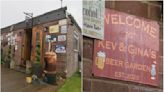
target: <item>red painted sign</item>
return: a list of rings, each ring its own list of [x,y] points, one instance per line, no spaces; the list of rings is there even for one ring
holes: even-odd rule
[[[134,82],[151,85],[158,86],[158,74],[159,68],[158,70],[159,64],[158,56],[159,52],[159,27],[157,23],[158,22],[148,20],[117,11],[106,9],[105,20],[104,18],[105,30],[105,40],[95,40],[94,45],[94,55],[93,70],[93,74],[96,76],[109,78]]]

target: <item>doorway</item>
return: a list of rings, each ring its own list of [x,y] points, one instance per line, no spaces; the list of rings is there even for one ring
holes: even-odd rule
[[[29,29],[25,29],[24,37],[22,38],[24,38],[23,41],[24,39],[23,44],[22,48],[23,46],[22,50],[23,54],[22,52],[22,60],[23,58],[22,62],[23,61],[21,65],[24,66],[26,66],[26,61],[28,60],[29,62],[31,57],[32,43],[32,30],[30,27]]]

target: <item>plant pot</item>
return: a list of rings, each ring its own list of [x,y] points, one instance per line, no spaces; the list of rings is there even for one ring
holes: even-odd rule
[[[45,59],[45,64],[46,62],[45,66],[45,70],[49,72],[53,71],[57,71],[56,70],[57,56],[56,53],[52,52],[46,52],[44,59]]]
[[[14,69],[15,67],[15,63],[12,59],[10,63],[10,69]]]
[[[56,85],[57,83],[56,73],[54,74],[47,73],[45,74],[46,80],[46,82],[49,84]]]
[[[42,76],[43,71],[42,66],[41,64],[36,64],[38,63],[35,64],[34,62],[33,67],[33,74],[37,76],[39,78],[43,77]]]
[[[5,66],[8,68],[10,68],[10,60],[6,60],[5,62]]]
[[[26,62],[26,74],[31,74],[32,73],[31,68],[32,68],[31,65],[30,61],[28,59]]]
[[[26,77],[26,82],[29,84],[33,83],[32,82],[32,77]]]

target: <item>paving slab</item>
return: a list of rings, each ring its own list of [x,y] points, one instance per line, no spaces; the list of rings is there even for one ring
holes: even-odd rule
[[[1,92],[56,92],[56,90],[61,83],[58,84],[58,86],[52,85],[46,83],[36,84],[30,84],[26,83],[26,77],[27,75],[25,73],[19,72],[15,70],[12,70],[3,66],[1,66]]]

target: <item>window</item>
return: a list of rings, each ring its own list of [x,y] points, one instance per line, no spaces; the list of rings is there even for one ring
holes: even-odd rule
[[[77,32],[75,30],[74,33],[74,40],[73,44],[74,46],[74,50],[77,50],[78,52],[79,48],[79,37]]]

